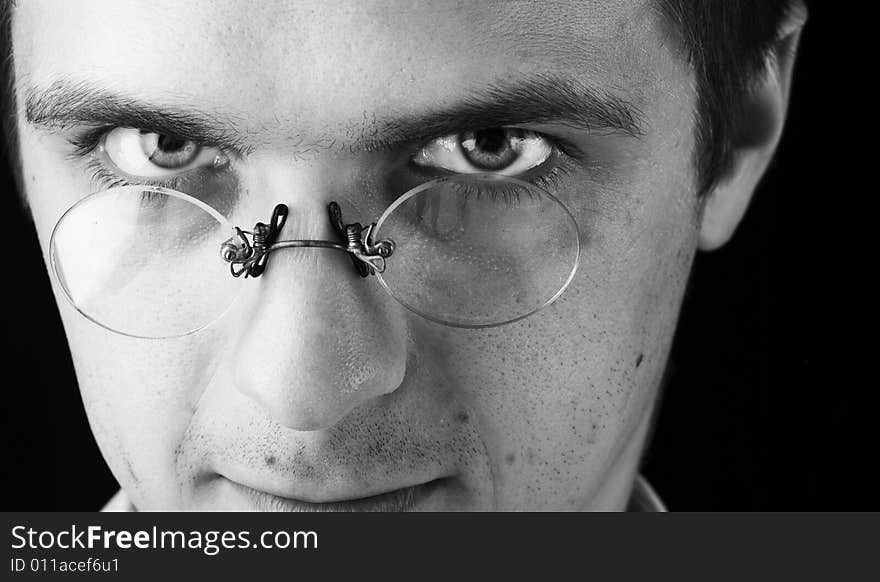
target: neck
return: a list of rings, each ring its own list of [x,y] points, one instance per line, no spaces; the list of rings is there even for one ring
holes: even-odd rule
[[[637,477],[641,459],[647,444],[658,399],[655,395],[650,402],[644,407],[641,417],[630,431],[628,438],[611,460],[607,478],[603,482],[586,509],[592,511],[625,511],[632,493],[633,486]]]

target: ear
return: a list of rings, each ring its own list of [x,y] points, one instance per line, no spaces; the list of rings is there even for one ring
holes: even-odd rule
[[[779,39],[766,58],[764,75],[757,78],[753,90],[743,97],[742,110],[736,133],[732,136],[733,160],[730,170],[706,196],[703,209],[699,245],[699,249],[710,250],[720,247],[729,240],[746,211],[750,200],[773,156],[781,136],[787,111],[792,73],[800,34],[807,17],[806,7],[796,1],[780,28]]]

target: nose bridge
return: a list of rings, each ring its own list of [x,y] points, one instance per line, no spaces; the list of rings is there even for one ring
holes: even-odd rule
[[[288,214],[283,227],[277,239],[278,241],[291,240],[324,240],[334,242],[341,242],[332,226],[330,219],[327,201],[322,198],[302,202],[296,202],[292,205],[288,205]],[[282,262],[298,256],[291,255],[285,250],[279,250],[274,258]],[[314,251],[305,254],[303,258],[317,258],[318,254],[312,257]]]
[[[247,283],[259,285],[241,321],[242,333],[237,347],[234,380],[241,391],[264,407],[267,413],[285,426],[301,430],[314,430],[330,426],[359,404],[392,391],[399,386],[405,373],[406,345],[402,318],[389,303],[374,279],[358,277],[346,253],[337,250],[318,248],[287,248],[272,252],[263,276]],[[278,240],[314,238],[335,240],[326,214],[312,210],[305,212],[292,208],[289,222]],[[328,226],[316,228],[314,222],[321,215]]]
[[[357,208],[361,193],[357,184],[357,167],[343,160],[300,162],[292,163],[288,156],[267,153],[253,154],[247,166],[241,169],[242,181],[253,195],[246,199],[247,216],[267,223],[275,205],[281,201],[288,206],[289,214],[279,240],[302,239],[319,239],[336,241],[336,236],[331,226],[328,209],[329,202],[335,201],[342,206],[344,219],[348,222],[373,220],[377,217],[361,216]]]

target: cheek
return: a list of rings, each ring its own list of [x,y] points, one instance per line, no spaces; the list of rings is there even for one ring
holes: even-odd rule
[[[133,339],[113,334],[89,322],[70,305],[54,277],[49,276],[70,348],[84,405],[98,444],[114,475],[138,507],[178,507],[181,477],[175,470],[174,458],[200,396],[223,357],[220,326],[183,339],[157,341]],[[59,162],[64,159],[49,141],[19,124],[23,176],[27,187],[28,202],[45,257],[54,225],[68,208],[91,189],[85,174],[73,166]]]
[[[635,236],[606,239],[605,257],[614,257],[579,273],[569,290],[554,304],[527,320],[505,327],[462,335],[449,359],[455,362],[456,385],[467,391],[473,408],[479,411],[480,431],[492,463],[496,497],[503,507],[579,507],[598,492],[611,467],[649,413],[664,370],[695,247],[696,232],[689,208],[682,204],[681,212],[668,212],[662,220],[655,220]]]
[[[181,483],[186,481],[176,470],[175,459],[200,397],[219,363],[208,335],[195,339],[156,342],[113,335],[87,321],[70,308],[63,306],[62,314],[82,396],[92,430],[109,466],[136,506],[143,508],[160,507],[180,507]]]

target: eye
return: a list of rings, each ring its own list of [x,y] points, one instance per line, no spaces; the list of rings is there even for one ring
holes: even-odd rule
[[[457,173],[494,173],[513,176],[523,173],[544,163],[554,151],[554,146],[546,137],[534,132],[513,128],[492,128],[483,130],[463,132],[435,139],[420,149],[411,160],[418,166],[439,168]]]
[[[211,165],[220,153],[219,148],[206,148],[193,141],[169,135],[129,128],[116,128],[106,134],[102,142],[102,148],[109,159],[122,173],[145,178],[153,178],[164,177],[182,173],[193,168]]]

